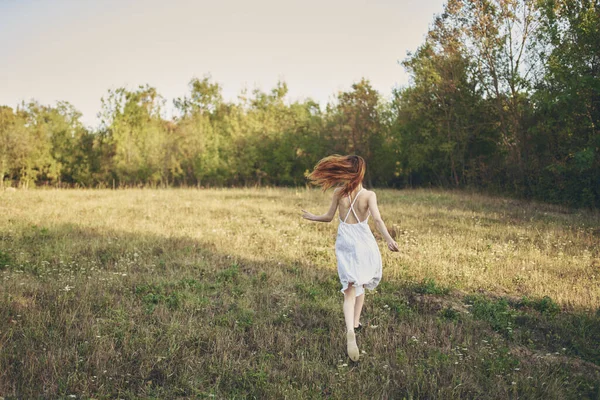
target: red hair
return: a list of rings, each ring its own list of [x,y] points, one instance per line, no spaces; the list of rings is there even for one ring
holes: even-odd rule
[[[365,174],[366,165],[364,160],[361,156],[353,155],[343,156],[335,154],[324,158],[319,161],[311,173],[307,177],[313,185],[320,186],[325,190],[334,186],[342,186],[340,196],[345,196],[350,194],[362,181]]]

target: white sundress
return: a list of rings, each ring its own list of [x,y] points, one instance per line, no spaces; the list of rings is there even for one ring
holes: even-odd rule
[[[338,273],[342,287],[342,294],[348,287],[350,282],[354,282],[356,297],[364,293],[364,288],[372,290],[379,284],[382,276],[382,261],[380,252],[375,238],[367,222],[370,215],[370,209],[369,213],[364,221],[360,221],[353,207],[354,203],[364,188],[356,194],[354,201],[348,196],[351,203],[350,208],[344,220],[340,219],[335,246],[335,250],[337,261]],[[351,211],[358,222],[353,224],[345,223],[348,217]]]

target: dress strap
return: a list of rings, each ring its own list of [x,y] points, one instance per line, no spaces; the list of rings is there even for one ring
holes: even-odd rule
[[[343,222],[345,223],[351,211],[353,213],[357,221],[360,222],[360,220],[357,215],[353,207],[354,204],[359,195],[362,191],[365,188],[361,188],[354,198],[354,200],[352,200],[350,195],[348,196],[351,202],[349,211],[348,212]]]

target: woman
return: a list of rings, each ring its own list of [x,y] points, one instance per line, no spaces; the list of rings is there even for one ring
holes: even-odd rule
[[[339,205],[340,220],[335,247],[338,271],[344,297],[343,309],[347,331],[347,352],[352,361],[359,361],[359,350],[356,342],[355,331],[361,329],[360,316],[364,302],[364,287],[373,290],[378,285],[382,275],[381,255],[376,241],[368,225],[368,216],[372,215],[377,228],[387,242],[388,248],[392,251],[398,251],[398,245],[389,234],[378,209],[376,195],[373,191],[365,190],[362,185],[366,166],[363,158],[355,155],[345,156],[333,155],[320,160],[308,177],[312,183],[326,190],[334,186],[339,186],[334,190],[330,208],[326,214],[317,216],[303,209],[302,217],[312,221],[331,222]]]

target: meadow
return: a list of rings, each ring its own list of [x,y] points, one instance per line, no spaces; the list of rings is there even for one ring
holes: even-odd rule
[[[402,250],[392,254],[379,239],[383,260],[383,280],[375,292],[367,292],[362,322],[365,327],[357,336],[362,359],[353,364],[346,355],[342,302],[334,252],[337,221],[327,224],[302,220],[300,208],[323,214],[329,206],[330,194],[306,188],[185,189],[67,190],[32,190],[0,191],[0,398],[93,398],[342,399],[352,398],[395,399],[600,399],[600,212],[477,194],[427,189],[377,191],[382,217]]]

